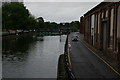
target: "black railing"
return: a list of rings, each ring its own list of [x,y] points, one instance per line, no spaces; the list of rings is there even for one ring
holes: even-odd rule
[[[68,34],[66,40],[66,41],[64,49],[64,53],[65,57],[64,55],[65,59],[65,66],[67,74],[66,76],[67,80],[76,80],[76,79],[73,73],[72,74],[72,69],[71,69],[68,57],[68,47],[69,49],[68,44]]]

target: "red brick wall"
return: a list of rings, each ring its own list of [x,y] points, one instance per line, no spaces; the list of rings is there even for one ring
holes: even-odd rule
[[[83,15],[80,19],[80,33],[82,33],[83,35],[84,31],[84,18]]]
[[[87,12],[84,16],[85,19],[88,19],[88,31],[86,32],[84,31],[84,36],[85,41],[90,44],[91,44],[91,35],[90,37],[91,33],[91,23],[90,25],[91,21],[90,17],[92,14],[96,14],[100,13],[100,17],[102,16],[102,12],[104,12],[104,13],[103,18],[100,18],[100,25],[99,23],[100,27],[99,25],[100,34],[96,34],[97,38],[97,42],[96,40],[94,47],[99,50],[102,50],[102,39],[104,35],[102,34],[103,32],[102,25],[102,21],[103,23],[105,19],[108,25],[107,26],[108,28],[107,29],[108,31],[106,33],[107,37],[106,35],[107,38],[106,43],[107,41],[106,46],[106,53],[104,53],[111,57],[119,61],[120,63],[120,39],[119,42],[119,50],[117,53],[116,48],[117,47],[116,44],[117,40],[116,35],[117,29],[116,31],[117,24],[116,26],[117,22],[116,24],[117,20],[116,22],[117,15],[116,17],[117,14],[116,9],[119,4],[120,4],[120,2],[116,3],[109,2],[107,3],[102,3],[100,4],[96,7]],[[114,23],[113,30],[114,28],[113,33],[113,40],[114,38],[113,43],[113,48],[109,48],[110,38],[110,30],[109,32],[110,28],[110,17],[111,17],[110,13],[112,8],[114,8]],[[106,17],[106,13],[105,12],[108,11],[108,17]],[[85,22],[81,24],[81,26],[86,23],[87,22]],[[84,26],[84,29],[85,30],[86,26],[85,28],[85,24]],[[98,25],[94,26],[97,27],[97,26]],[[82,22],[82,17],[81,20]],[[117,3],[118,5],[116,5]]]

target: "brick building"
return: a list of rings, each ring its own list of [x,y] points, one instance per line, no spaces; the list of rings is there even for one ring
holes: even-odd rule
[[[80,17],[80,33],[84,34],[84,17],[82,17],[84,16]]]
[[[103,53],[109,56],[114,59],[116,59],[119,63],[120,61],[120,1],[118,2],[103,2],[99,4],[95,7],[89,11],[85,14],[84,15],[84,40],[91,45]]]

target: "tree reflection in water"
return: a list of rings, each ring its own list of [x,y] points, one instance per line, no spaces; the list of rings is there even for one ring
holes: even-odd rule
[[[2,60],[5,61],[22,61],[26,59],[28,54],[28,48],[29,50],[31,46],[34,46],[31,44],[36,44],[36,40],[37,40],[35,36],[33,39],[32,35],[24,35],[26,34],[23,35],[16,37],[17,36],[13,37],[14,36],[10,37],[3,37],[2,42]]]

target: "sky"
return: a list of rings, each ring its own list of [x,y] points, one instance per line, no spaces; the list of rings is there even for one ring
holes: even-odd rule
[[[59,23],[64,22],[79,21],[81,16],[85,14],[88,11],[97,5],[101,2],[101,0],[88,2],[87,0],[83,1],[85,2],[80,1],[82,2],[77,2],[77,0],[74,1],[76,2],[71,2],[70,0],[68,1],[69,0],[64,0],[64,2],[59,0],[57,1],[52,0],[52,1],[47,0],[46,2],[39,1],[35,0],[37,1],[34,0],[34,1],[31,0],[31,2],[27,1],[24,2],[24,3],[26,7],[30,12],[31,14],[37,18],[39,17],[43,17],[45,22],[49,21],[51,22],[55,22]]]

